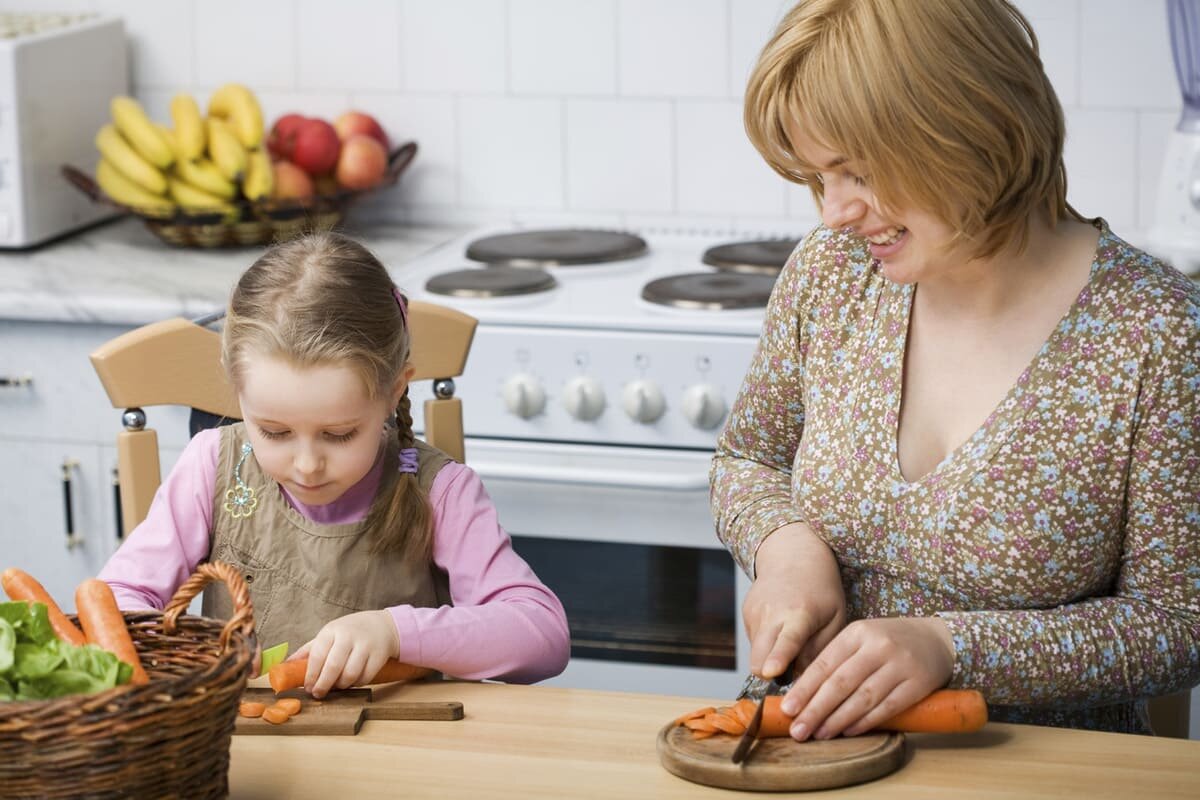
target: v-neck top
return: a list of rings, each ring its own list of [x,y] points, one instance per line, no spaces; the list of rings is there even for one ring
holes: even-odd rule
[[[780,275],[769,304],[760,342],[719,442],[712,466],[712,507],[719,537],[750,576],[759,543],[781,525],[803,520],[833,549],[841,569],[849,618],[939,615],[949,627],[957,654],[950,686],[982,689],[997,720],[1134,732],[1149,731],[1142,699],[1181,690],[1200,681],[1200,289],[1176,270],[1129,245],[1099,220],[1100,236],[1087,284],[1008,392],[977,430],[926,475],[909,482],[899,472],[897,432],[913,286],[888,282],[860,236],[820,227],[803,240]]]

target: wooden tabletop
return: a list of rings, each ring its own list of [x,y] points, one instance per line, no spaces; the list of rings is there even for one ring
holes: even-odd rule
[[[377,700],[457,700],[465,704],[465,720],[452,722],[367,721],[358,736],[233,736],[229,787],[233,798],[460,798],[464,800],[521,799],[750,797],[749,793],[709,788],[675,777],[660,766],[654,745],[661,726],[680,714],[712,702],[695,698],[493,684],[439,682],[376,688]],[[978,733],[965,735],[909,735],[907,763],[897,772],[871,783],[829,791],[770,795],[774,797],[917,798],[1003,797],[1008,798],[1200,798],[1200,742],[1183,740],[991,723]]]

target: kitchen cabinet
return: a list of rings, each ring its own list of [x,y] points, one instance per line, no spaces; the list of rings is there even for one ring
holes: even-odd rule
[[[87,358],[91,350],[133,326],[0,320],[0,567],[17,566],[38,577],[65,610],[73,610],[74,587],[84,578],[95,575],[119,544],[115,494],[116,436],[121,428],[121,410],[112,408]],[[159,432],[162,469],[168,470],[188,439],[188,410],[176,408],[147,408],[149,424]]]

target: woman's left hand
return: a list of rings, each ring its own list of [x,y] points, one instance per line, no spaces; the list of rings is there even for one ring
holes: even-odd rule
[[[386,609],[352,613],[333,620],[322,627],[315,637],[287,660],[308,656],[308,663],[305,679],[305,690],[315,697],[321,698],[332,688],[344,689],[374,677],[388,659],[395,656],[399,647],[399,637],[392,615]]]
[[[947,626],[937,617],[917,618],[881,618],[858,620],[847,625],[819,654],[794,683],[782,703],[784,713],[796,716],[790,731],[794,739],[803,741],[809,738],[826,739],[840,734],[855,735],[868,731],[946,684],[953,672],[954,648]]]

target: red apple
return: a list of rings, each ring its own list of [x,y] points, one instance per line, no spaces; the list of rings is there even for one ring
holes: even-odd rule
[[[281,160],[273,163],[274,184],[271,197],[277,199],[295,199],[306,200],[311,198],[314,193],[314,184],[312,178],[300,167],[286,160]]]
[[[301,125],[307,121],[306,117],[297,113],[288,113],[276,120],[271,129],[267,141],[267,147],[273,157],[279,159],[290,159],[294,148],[296,132]]]
[[[367,134],[353,134],[342,145],[341,154],[338,160],[336,174],[338,184],[345,188],[355,190],[369,189],[379,183],[387,169],[387,151],[377,139]]]
[[[340,139],[344,142],[355,134],[365,134],[374,138],[382,144],[386,152],[389,148],[389,141],[386,133],[378,121],[368,113],[357,111],[348,111],[336,118],[333,123]]]
[[[296,131],[291,158],[292,162],[303,169],[311,176],[317,176],[330,172],[337,165],[341,144],[334,127],[324,120],[316,118],[310,118],[303,122]]]

